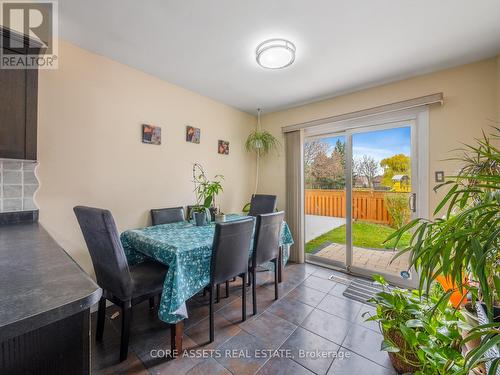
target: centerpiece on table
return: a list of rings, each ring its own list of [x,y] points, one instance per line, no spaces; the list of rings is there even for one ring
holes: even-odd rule
[[[196,205],[192,210],[192,216],[197,226],[201,226],[211,221],[212,212],[214,212],[216,221],[224,221],[224,215],[220,212],[216,203],[216,198],[219,193],[223,191],[222,180],[225,178],[221,175],[215,175],[212,181],[207,178],[203,168],[200,164],[195,163],[192,170],[193,176],[194,190],[196,198]]]

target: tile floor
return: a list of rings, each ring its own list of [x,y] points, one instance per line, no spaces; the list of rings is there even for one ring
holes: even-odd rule
[[[216,328],[215,341],[208,346],[208,314],[207,299],[200,294],[194,297],[188,303],[189,318],[185,323],[184,348],[192,355],[172,360],[162,357],[162,350],[170,350],[170,337],[169,326],[159,321],[155,312],[149,311],[147,302],[135,307],[133,311],[129,356],[126,361],[118,364],[120,317],[112,315],[118,310],[114,307],[108,308],[103,343],[95,343],[95,315],[92,316],[92,369],[94,374],[272,374],[319,374],[324,375],[355,374],[386,375],[395,373],[390,364],[387,354],[379,350],[382,338],[376,324],[364,322],[363,313],[373,308],[343,297],[344,284],[327,280],[334,271],[307,264],[292,264],[286,267],[283,281],[280,285],[280,300],[274,301],[272,274],[265,272],[258,273],[258,316],[252,316],[251,298],[247,298],[248,321],[241,322],[241,303],[239,281],[232,283],[229,298],[223,298],[216,306],[215,322]]]

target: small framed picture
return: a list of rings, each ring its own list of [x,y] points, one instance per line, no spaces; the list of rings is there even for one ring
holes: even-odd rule
[[[221,154],[228,155],[229,153],[229,143],[228,141],[220,140],[218,142],[218,153]]]
[[[436,171],[435,174],[435,182],[439,182],[437,183],[443,182],[445,181],[444,172],[445,171]]]
[[[193,126],[186,126],[186,140],[187,142],[199,144],[200,142],[200,138],[201,132],[199,128],[191,127]]]
[[[161,127],[143,124],[142,127],[142,142],[148,144],[160,145],[161,143]]]

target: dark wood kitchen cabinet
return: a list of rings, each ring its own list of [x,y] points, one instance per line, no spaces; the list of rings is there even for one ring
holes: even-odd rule
[[[37,108],[38,86],[38,69],[5,69],[0,66],[0,158],[7,158],[36,160],[37,156]],[[0,33],[5,46],[6,35],[4,30],[0,27]]]

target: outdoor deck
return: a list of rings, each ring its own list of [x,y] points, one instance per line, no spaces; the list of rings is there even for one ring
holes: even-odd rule
[[[354,247],[353,256],[353,265],[357,267],[361,267],[378,272],[388,273],[396,275],[400,275],[400,271],[407,270],[408,260],[408,254],[401,256],[391,263],[391,260],[395,254],[395,252],[391,250],[375,250],[358,247]],[[317,252],[314,255],[328,259],[341,262],[345,262],[346,256],[346,246],[343,244],[331,244]]]
[[[388,273],[399,276],[401,271],[406,270],[409,262],[408,254],[403,255],[390,263],[395,254],[393,250],[375,249],[368,249],[360,247],[354,247],[353,252],[353,265],[377,272]],[[306,242],[307,242],[325,233],[345,224],[345,218],[315,215],[306,215],[305,221],[306,233]],[[346,259],[346,244],[332,243],[313,254],[327,259],[344,263]]]

